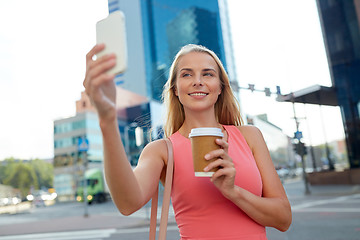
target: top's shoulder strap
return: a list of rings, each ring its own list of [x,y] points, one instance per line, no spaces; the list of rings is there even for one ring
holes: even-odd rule
[[[167,146],[168,156],[166,174],[165,184],[164,191],[162,208],[159,232],[159,240],[165,240],[166,238],[168,218],[169,207],[173,176],[173,166],[174,162],[173,157],[173,150],[171,141],[169,139],[165,139]],[[156,236],[157,214],[158,192],[158,187],[152,199],[151,208],[150,230],[149,237],[150,240],[155,240]]]
[[[174,162],[173,155],[173,150],[171,141],[169,139],[165,139],[165,140],[167,144],[168,153],[168,157],[166,175],[164,191],[163,202],[162,207],[160,224],[159,233],[159,240],[165,240],[166,238],[167,227],[169,211],[170,200],[171,190],[172,187]]]

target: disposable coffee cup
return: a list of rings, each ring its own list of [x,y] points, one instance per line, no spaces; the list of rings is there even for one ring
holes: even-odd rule
[[[217,169],[216,168],[212,169],[208,172],[204,172],[204,168],[211,162],[215,160],[215,159],[206,160],[205,157],[206,154],[212,151],[220,148],[220,146],[215,143],[215,139],[220,139],[224,136],[220,128],[195,128],[190,131],[189,137],[191,142],[193,161],[195,176],[198,177],[211,177]]]

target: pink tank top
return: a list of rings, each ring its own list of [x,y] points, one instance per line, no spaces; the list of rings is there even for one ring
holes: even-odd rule
[[[208,177],[195,177],[193,167],[190,139],[183,136],[178,132],[169,137],[173,145],[174,157],[174,171],[173,186],[171,196],[175,214],[175,218],[179,228],[181,239],[186,240],[186,239],[207,240],[211,239],[232,240],[243,240],[247,239],[256,240],[266,240],[266,234],[265,227],[257,223],[245,214],[242,210],[229,200],[225,198],[213,184]],[[262,184],[261,177],[251,150],[241,133],[235,126],[225,126],[224,127],[228,134],[228,141],[229,145],[228,154],[232,158],[237,171],[235,180],[235,184],[249,191],[258,196],[262,196]]]

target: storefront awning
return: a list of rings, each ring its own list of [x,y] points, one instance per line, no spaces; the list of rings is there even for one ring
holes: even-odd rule
[[[338,106],[337,96],[336,95],[335,88],[333,87],[328,87],[317,85],[315,85],[310,87],[303,89],[284,95],[279,95],[276,100],[280,102],[288,102],[301,103],[321,105],[334,106]]]

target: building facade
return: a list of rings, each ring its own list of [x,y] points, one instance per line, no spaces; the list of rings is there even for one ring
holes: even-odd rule
[[[322,27],[323,35],[330,67],[332,82],[341,111],[346,139],[346,142],[350,168],[360,168],[360,114],[360,48],[360,0],[317,0],[318,9]]]
[[[82,98],[76,102],[76,108],[77,112],[75,116],[54,121],[54,187],[58,195],[58,199],[61,201],[73,200],[75,197],[76,188],[79,180],[83,174],[85,167],[85,160],[88,168],[102,168],[103,157],[102,144],[102,137],[98,121],[98,117],[85,93],[82,93]],[[78,152],[78,142],[80,138],[88,139],[89,143],[89,148],[86,155],[86,160],[84,152]]]
[[[247,119],[248,124],[253,125],[260,129],[262,133],[267,146],[271,157],[273,162],[276,169],[285,168],[293,168],[297,167],[297,163],[294,151],[293,150],[293,146],[291,141],[292,139],[283,132],[281,128],[268,121],[266,113],[260,115],[252,116],[248,116]]]
[[[96,168],[103,169],[103,150],[102,137],[97,114],[85,92],[81,92],[81,98],[76,103],[76,112],[75,116],[61,119],[54,121],[54,187],[58,195],[59,201],[73,200],[75,196],[77,186],[84,173],[85,169]],[[147,98],[121,88],[117,87],[117,97],[116,101],[119,130],[121,134],[123,144],[128,156],[131,165],[137,165],[137,161],[140,153],[143,147],[148,141],[147,134],[150,128],[149,121],[146,116],[149,111],[149,103]],[[86,154],[79,149],[79,139],[88,139],[88,148]]]

